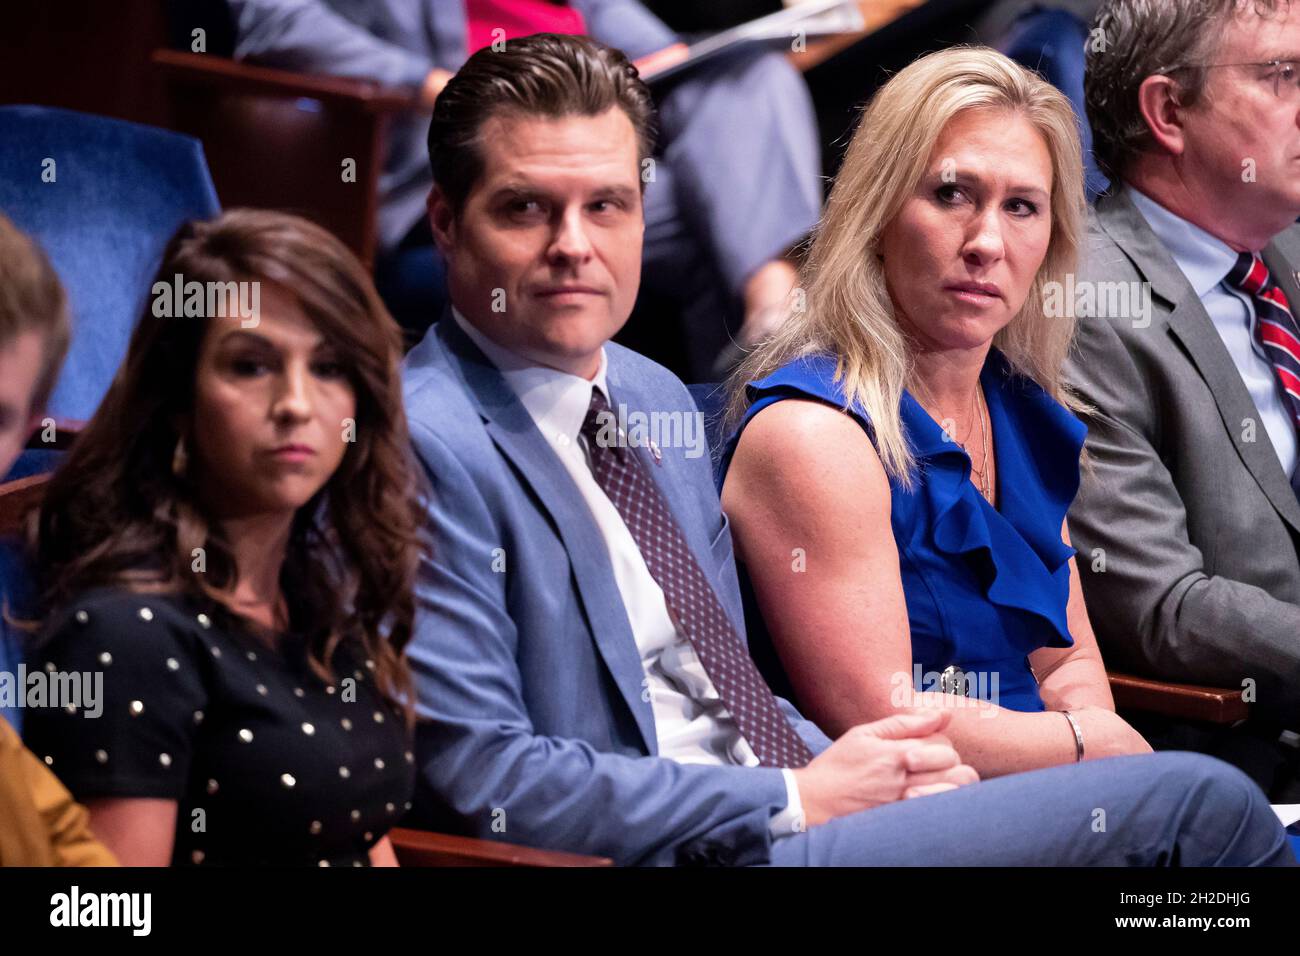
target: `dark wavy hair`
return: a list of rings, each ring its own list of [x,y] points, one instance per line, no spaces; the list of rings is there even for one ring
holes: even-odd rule
[[[331,234],[304,219],[266,210],[231,210],[214,220],[185,223],[168,244],[155,280],[169,283],[178,273],[189,283],[263,281],[291,295],[340,357],[356,395],[356,437],[326,485],[295,514],[281,579],[292,631],[305,637],[310,665],[324,679],[331,682],[333,655],[342,642],[375,662],[376,682],[388,699],[402,704],[411,720],[410,677],[402,655],[414,622],[413,586],[421,551],[420,473],[410,448],[400,384],[401,335],[358,260]],[[47,615],[87,589],[105,587],[189,595],[261,637],[263,630],[235,611],[231,600],[239,573],[219,523],[203,512],[191,475],[175,475],[172,456],[193,414],[196,367],[210,318],[158,318],[147,304],[131,337],[128,352],[98,410],[51,481],[32,530],[41,614]],[[207,568],[196,573],[191,555],[202,547]]]

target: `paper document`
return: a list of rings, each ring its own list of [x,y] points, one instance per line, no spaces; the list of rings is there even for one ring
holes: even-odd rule
[[[692,43],[686,49],[684,58],[676,59],[662,66],[654,65],[654,53],[645,58],[647,64],[641,72],[642,79],[648,82],[657,81],[689,69],[698,63],[744,45],[791,45],[797,37],[803,39],[865,30],[865,21],[857,0],[807,0],[796,5],[756,19]]]
[[[1284,827],[1286,827],[1300,820],[1300,804],[1280,804],[1271,806]]]

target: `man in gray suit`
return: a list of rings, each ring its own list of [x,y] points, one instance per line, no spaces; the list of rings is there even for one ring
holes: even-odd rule
[[[681,306],[692,375],[710,379],[714,362],[727,349],[729,325],[738,342],[753,342],[770,330],[797,276],[784,253],[803,240],[818,219],[822,200],[818,136],[809,93],[799,73],[778,53],[738,57],[697,71],[661,92],[658,118],[663,146],[646,189],[645,269],[648,286]],[[466,0],[227,0],[236,26],[236,57],[291,69],[362,78],[422,88],[426,108],[469,54]],[[431,242],[422,213],[432,183],[424,147],[429,118],[412,115],[391,125],[381,185],[380,240],[389,262],[401,247]],[[588,35],[637,59],[673,46],[680,39],[636,0],[573,0],[567,5],[582,15]],[[474,9],[490,16],[494,4],[483,0]],[[436,316],[425,316],[420,329]]]
[[[1087,600],[1108,663],[1172,681],[1239,687],[1253,703],[1250,725],[1233,733],[1151,720],[1139,726],[1153,744],[1212,752],[1238,763],[1278,799],[1296,800],[1296,729],[1300,729],[1300,515],[1297,424],[1300,419],[1300,345],[1292,313],[1300,306],[1300,227],[1300,9],[1271,4],[1239,5],[1227,0],[1198,5],[1195,14],[1176,0],[1110,0],[1098,15],[1105,42],[1090,47],[1085,94],[1098,157],[1117,186],[1096,204],[1077,286],[1063,297],[1080,315],[1078,341],[1069,377],[1092,406],[1087,447],[1093,467],[1069,516]]]
[[[747,653],[732,541],[714,486],[699,415],[681,381],[653,362],[607,341],[626,320],[636,295],[642,230],[639,162],[650,149],[648,90],[628,73],[623,55],[582,38],[535,36],[474,55],[440,95],[429,138],[437,186],[430,200],[431,229],[448,261],[452,311],[408,356],[403,386],[414,447],[429,479],[429,554],[417,582],[418,616],[409,654],[417,689],[418,822],[533,846],[607,856],[622,864],[1294,864],[1283,833],[1257,786],[1222,762],[1187,753],[1103,759],[979,783],[943,734],[947,712],[907,713],[853,728],[833,743],[763,683]]]

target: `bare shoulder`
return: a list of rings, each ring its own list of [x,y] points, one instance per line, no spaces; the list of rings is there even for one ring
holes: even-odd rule
[[[724,490],[731,488],[748,496],[762,496],[773,508],[793,494],[800,500],[842,509],[848,499],[888,507],[890,496],[888,480],[878,454],[865,430],[849,414],[824,403],[812,400],[792,399],[775,402],[755,415],[740,436]]]

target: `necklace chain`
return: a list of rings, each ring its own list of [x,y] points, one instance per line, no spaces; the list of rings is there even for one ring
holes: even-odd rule
[[[978,486],[983,497],[992,505],[993,499],[988,474],[989,453],[988,448],[988,437],[985,416],[985,407],[982,389],[977,381],[976,390],[976,410],[979,420],[981,435],[982,457],[983,468],[976,470],[972,462],[971,467],[972,473],[979,479]],[[970,456],[965,442],[959,442],[964,451]]]

